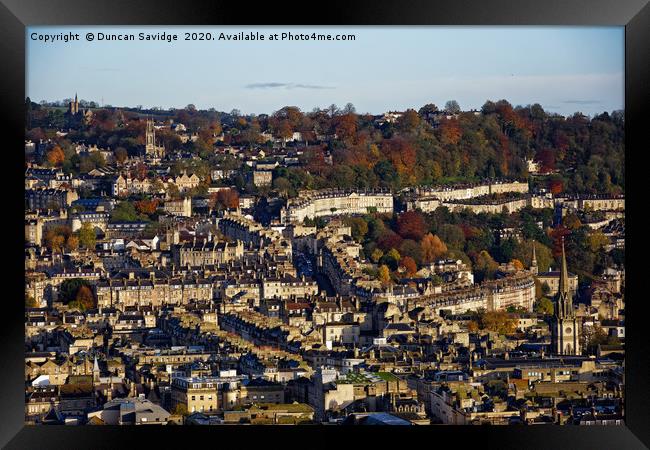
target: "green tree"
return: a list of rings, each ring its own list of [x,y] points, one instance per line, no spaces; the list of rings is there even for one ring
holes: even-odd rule
[[[479,315],[479,321],[481,328],[499,333],[505,335],[512,334],[516,329],[516,322],[506,311],[490,311],[488,312],[484,312]]]
[[[111,213],[111,222],[135,222],[139,220],[139,217],[134,205],[134,204],[128,201],[123,201],[118,203]]]
[[[594,231],[589,234],[589,244],[591,251],[595,253],[601,250],[605,245],[609,244],[609,240],[602,231]]]
[[[449,249],[453,249],[462,250],[464,246],[465,242],[465,236],[462,228],[456,225],[448,223],[444,223],[438,230],[437,234],[439,237],[446,245]]]
[[[287,178],[279,177],[273,180],[273,186],[282,196],[287,197],[293,189],[291,182]]]
[[[349,217],[344,220],[346,225],[350,226],[351,230],[352,236],[357,242],[362,242],[368,232],[368,224],[363,218],[357,217]]]
[[[534,307],[535,312],[547,315],[552,315],[554,311],[554,304],[550,299],[546,297],[542,297],[537,301],[535,302]]]
[[[380,264],[387,265],[392,270],[396,270],[401,257],[400,253],[397,250],[393,248],[386,253],[380,260]]]
[[[532,262],[533,244],[535,247],[535,254],[539,272],[545,272],[549,270],[549,268],[553,261],[552,249],[536,241],[521,241],[515,245],[511,256],[521,261],[526,268],[530,267]]]
[[[185,416],[189,415],[189,413],[186,405],[182,403],[177,403],[171,412],[175,415]]]
[[[478,282],[482,281],[486,279],[492,279],[494,276],[498,267],[498,265],[487,251],[483,250],[477,255],[474,266],[476,277]]]
[[[96,244],[96,236],[95,231],[91,223],[86,222],[82,224],[82,226],[78,233],[79,235],[78,241],[80,245],[87,249],[94,249]]]

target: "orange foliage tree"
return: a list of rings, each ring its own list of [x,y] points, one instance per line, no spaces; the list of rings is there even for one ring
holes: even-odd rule
[[[62,149],[56,144],[47,154],[47,160],[50,165],[55,166],[60,166],[65,159],[65,155]]]
[[[411,182],[415,180],[416,157],[416,151],[412,144],[402,138],[397,137],[386,140],[383,141],[381,146],[383,154],[388,158],[399,175],[404,178],[406,182]]]
[[[414,275],[417,271],[417,265],[413,258],[409,256],[405,256],[400,259],[399,266],[400,267],[404,268],[407,275],[410,276]]]
[[[433,235],[429,233],[423,237],[420,244],[423,252],[423,261],[429,263],[434,261],[446,254],[448,250],[446,245],[437,235]]]
[[[134,206],[139,213],[150,215],[155,213],[159,203],[158,199],[154,199],[148,200],[144,200],[134,201]]]
[[[209,205],[213,209],[217,208],[224,209],[236,209],[239,205],[239,196],[237,191],[232,189],[224,189],[210,195]]]

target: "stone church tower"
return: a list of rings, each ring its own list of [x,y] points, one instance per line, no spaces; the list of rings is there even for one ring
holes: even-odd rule
[[[75,93],[75,99],[69,103],[69,108],[68,113],[71,115],[75,115],[79,113],[79,104],[77,96],[77,93]]]
[[[162,158],[164,155],[164,147],[156,145],[155,135],[155,131],[153,119],[147,119],[146,125],[145,144],[145,156],[155,158]]]
[[[556,298],[554,316],[551,323],[551,352],[557,355],[581,355],[580,340],[580,328],[574,312],[572,301],[572,295],[569,288],[568,273],[563,240],[562,245],[562,262],[558,292]]]

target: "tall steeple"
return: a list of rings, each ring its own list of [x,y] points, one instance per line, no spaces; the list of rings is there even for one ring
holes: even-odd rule
[[[569,281],[564,244],[564,240],[562,240],[562,255],[559,284],[556,298],[555,313],[551,325],[551,350],[554,354],[567,355],[579,355],[582,353],[580,341],[581,329],[572,306],[572,294],[569,285]]]
[[[564,244],[564,239],[562,239],[562,255],[560,276],[557,296],[556,315],[561,318],[572,317],[573,313],[571,294],[569,286],[569,280]]]
[[[536,248],[535,241],[533,241],[532,244],[532,259],[530,269],[533,274],[537,275],[538,273],[538,269],[536,257]]]
[[[93,381],[97,383],[98,382],[100,381],[100,370],[98,362],[97,356],[95,356],[93,366]]]

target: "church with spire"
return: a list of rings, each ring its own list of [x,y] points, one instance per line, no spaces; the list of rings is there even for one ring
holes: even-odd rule
[[[69,123],[73,124],[88,123],[92,120],[93,114],[90,108],[82,109],[80,107],[80,103],[78,99],[77,93],[75,93],[74,100],[68,103],[68,109],[66,113]]]
[[[582,355],[580,343],[580,328],[574,312],[572,294],[569,285],[569,280],[564,247],[564,241],[562,241],[562,263],[558,290],[554,307],[554,314],[551,324],[551,353],[558,355]]]
[[[539,272],[538,267],[536,256],[536,244],[534,240],[532,243],[532,257],[531,261],[530,270],[534,275],[538,275]]]
[[[74,101],[69,102],[68,109],[68,113],[73,116],[77,115],[79,112],[79,103],[77,95],[75,92],[75,96]]]

